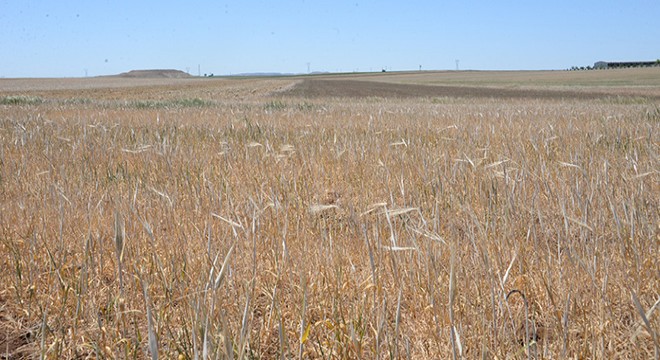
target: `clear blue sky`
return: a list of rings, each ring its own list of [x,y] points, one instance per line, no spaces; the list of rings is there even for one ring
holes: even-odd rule
[[[72,77],[114,74],[134,69],[173,68],[197,74],[199,64],[202,73],[226,74],[252,72],[307,72],[307,62],[312,71],[366,71],[419,69],[455,69],[458,58],[460,69],[564,69],[576,65],[590,65],[599,60],[654,60],[660,58],[660,0],[600,1],[559,0],[551,1],[471,1],[467,0],[411,1],[374,1],[370,0],[336,1],[293,0],[279,1],[206,1],[42,0],[0,0],[0,77]]]

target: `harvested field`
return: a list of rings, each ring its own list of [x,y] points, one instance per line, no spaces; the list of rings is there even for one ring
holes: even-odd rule
[[[654,68],[639,68],[592,71],[444,71],[358,74],[325,76],[315,76],[314,79],[331,80],[353,80],[393,84],[439,86],[436,91],[442,92],[443,88],[450,92],[454,91],[461,96],[471,96],[470,92],[459,88],[475,88],[475,96],[486,97],[501,90],[503,95],[507,97],[507,90],[515,90],[510,94],[514,97],[529,96],[521,93],[530,92],[531,96],[538,97],[567,99],[571,97],[584,97],[588,99],[607,97],[638,97],[642,99],[660,99],[660,67]],[[416,93],[426,96],[425,91],[421,90],[403,90],[407,93]]]
[[[565,88],[585,88],[615,90],[619,90],[625,87],[647,89],[653,88],[657,89],[660,85],[660,67],[652,67],[650,68],[636,68],[588,71],[443,71],[387,73],[378,73],[354,75],[346,75],[346,79],[375,81],[393,83],[436,85],[502,87]]]
[[[447,97],[470,98],[515,99],[579,100],[585,100],[604,99],[623,96],[610,93],[591,91],[579,91],[548,89],[517,89],[497,87],[424,85],[354,80],[305,80],[282,94],[286,96],[313,98],[335,97],[354,98],[376,97],[387,98],[442,98]],[[642,99],[660,101],[660,95],[641,96]]]
[[[444,359],[449,358],[614,358],[651,359],[660,349],[660,104],[657,85],[631,86],[635,94],[601,85],[568,91],[539,84],[532,93],[500,84],[424,84],[418,76],[404,84],[402,74],[393,74],[398,81],[365,81],[364,76],[230,79],[0,79],[0,269],[0,358],[162,358]]]
[[[98,78],[66,79],[0,79],[0,96],[19,96],[38,97],[51,100],[55,99],[73,101],[91,102],[109,100],[157,100],[195,98],[206,100],[218,101],[229,100],[233,101],[268,96],[288,89],[298,80],[292,79],[244,79],[164,78],[134,78],[112,77],[100,77]]]

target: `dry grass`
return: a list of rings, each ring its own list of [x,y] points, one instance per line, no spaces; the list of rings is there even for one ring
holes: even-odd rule
[[[657,356],[660,325],[660,222],[659,148],[660,114],[658,104],[577,100],[427,99],[250,97],[233,100],[222,80],[207,88],[155,87],[144,95],[133,90],[98,89],[84,102],[65,102],[70,93],[17,91],[23,96],[40,96],[44,101],[0,105],[0,300],[0,352],[3,358],[98,358],[159,356],[166,358],[430,358],[650,358]],[[276,90],[289,85],[278,81],[255,86]],[[154,106],[127,106],[133,100]],[[172,99],[203,99],[197,104]]]

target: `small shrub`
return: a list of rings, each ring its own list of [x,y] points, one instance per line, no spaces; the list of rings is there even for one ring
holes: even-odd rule
[[[264,105],[264,109],[268,111],[279,111],[283,110],[287,108],[287,104],[279,100],[275,100],[269,102]]]
[[[214,102],[198,98],[194,98],[190,99],[185,99],[163,100],[164,101],[156,100],[136,100],[125,103],[129,108],[142,109],[149,109],[172,108],[193,108],[210,107],[214,105]]]
[[[302,111],[314,111],[316,108],[316,106],[312,104],[305,102],[297,104],[297,110]]]
[[[73,98],[69,99],[66,99],[60,102],[63,104],[68,105],[89,105],[94,103],[95,102],[91,99],[87,98]]]
[[[660,106],[658,106],[656,105],[655,107],[648,110],[647,109],[646,115],[649,120],[653,122],[660,122]]]
[[[214,105],[215,104],[211,101],[198,98],[194,98],[190,99],[179,99],[172,101],[173,104],[180,107],[209,107]]]
[[[0,99],[0,105],[37,105],[43,103],[43,99],[39,97],[27,96],[20,95],[16,96],[5,96]]]

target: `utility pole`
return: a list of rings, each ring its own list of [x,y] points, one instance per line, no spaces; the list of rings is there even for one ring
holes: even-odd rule
[[[456,71],[459,71],[459,60],[457,59],[455,60],[456,66]]]
[[[307,67],[307,72],[309,75],[310,71],[310,67],[311,63],[309,62],[306,63]]]
[[[201,75],[201,66],[202,65],[198,64],[198,77],[202,76]]]

